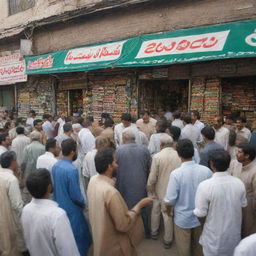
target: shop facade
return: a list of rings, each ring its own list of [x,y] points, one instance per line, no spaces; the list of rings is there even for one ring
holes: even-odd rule
[[[256,21],[245,21],[224,24],[215,26],[196,28],[141,36],[134,38],[69,49],[37,56],[26,57],[27,74],[31,77],[36,77],[46,76],[51,77],[51,86],[53,97],[46,97],[47,101],[55,100],[55,107],[50,107],[46,110],[59,114],[63,112],[69,115],[86,113],[98,118],[102,112],[109,112],[117,122],[123,112],[131,112],[136,118],[141,110],[157,111],[163,109],[187,111],[195,108],[202,114],[202,120],[209,123],[218,114],[228,114],[235,111],[239,111],[250,121],[256,117],[255,94],[253,78],[255,67],[256,46],[254,29],[256,25]],[[50,86],[46,89],[50,93]]]
[[[0,52],[0,108],[2,112],[6,110],[11,111],[17,111],[17,87],[24,84],[27,80],[27,76],[25,73],[25,59],[21,60],[21,57],[19,50]]]

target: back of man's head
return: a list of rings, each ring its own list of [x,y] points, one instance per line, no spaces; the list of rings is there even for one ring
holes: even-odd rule
[[[69,156],[72,152],[76,152],[77,146],[76,140],[75,142],[71,137],[70,139],[68,139],[64,140],[61,144],[62,152],[63,156]]]
[[[56,139],[52,138],[49,138],[46,142],[45,146],[45,150],[48,152],[52,149],[56,148],[57,144],[57,143]]]
[[[99,150],[105,148],[109,146],[109,139],[103,136],[98,136],[97,138],[96,136],[95,145],[96,149]]]
[[[222,172],[226,171],[229,167],[231,159],[231,158],[228,152],[224,150],[220,149],[212,151],[211,151],[209,156],[210,166],[210,167],[218,172]]]
[[[173,126],[172,125],[168,127],[169,130],[174,141],[178,141],[180,137],[181,131],[181,129],[179,127]]]
[[[0,163],[2,168],[10,168],[10,167],[12,163],[12,162],[16,160],[16,153],[13,151],[6,151],[8,152],[4,152],[1,156],[0,159]]]
[[[215,136],[215,132],[213,128],[209,126],[205,126],[201,131],[201,134],[207,139],[211,141],[214,140]]]
[[[73,128],[71,123],[66,123],[63,125],[63,129],[64,133],[72,132]]]
[[[109,127],[113,127],[114,123],[113,119],[109,118],[106,118],[104,122],[104,124],[105,128]]]
[[[163,134],[160,138],[160,143],[162,147],[171,147],[173,143],[173,138],[167,134]]]
[[[124,143],[135,142],[136,136],[134,132],[131,128],[127,127],[129,128],[125,128],[122,133],[123,144]]]
[[[176,146],[176,149],[179,156],[184,159],[189,159],[193,157],[194,155],[194,147],[192,142],[188,139],[184,139],[179,141],[178,142]]]
[[[191,116],[187,114],[183,117],[183,121],[187,124],[191,124],[192,123]]]
[[[25,132],[25,131],[24,127],[17,127],[16,129],[16,133],[19,135],[26,133]]]
[[[105,173],[108,169],[109,165],[111,165],[113,163],[114,159],[114,149],[110,148],[105,148],[98,151],[95,157],[95,166],[98,173],[101,174]]]
[[[132,120],[131,114],[127,113],[123,113],[121,117],[121,121],[126,121],[131,122]]]
[[[168,124],[166,120],[161,120],[157,121],[156,125],[156,129],[158,133],[164,133],[166,130],[168,126]]]
[[[45,197],[48,191],[48,188],[51,183],[51,177],[50,172],[46,169],[39,169],[31,172],[28,176],[26,180],[26,186],[29,192],[32,196],[33,197],[37,199],[41,199]]]

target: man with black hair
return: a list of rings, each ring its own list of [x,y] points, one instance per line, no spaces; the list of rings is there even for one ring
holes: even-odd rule
[[[140,201],[129,211],[128,208],[121,195],[115,187],[115,182],[113,178],[116,174],[118,165],[115,163],[114,150],[110,148],[106,148],[98,151],[95,157],[95,161],[96,169],[99,174],[91,178],[88,188],[89,214],[90,222],[92,227],[92,231],[94,244],[94,256],[100,256],[111,255],[115,256],[128,255],[136,255],[136,247],[143,237],[143,228],[140,216],[140,210],[152,202],[152,198],[145,198]]]
[[[148,139],[149,140],[152,134],[154,134],[156,131],[156,126],[157,120],[151,117],[150,116],[150,112],[148,111],[142,111],[141,114],[141,119],[138,119],[136,123],[138,129],[144,133],[145,133]]]
[[[53,138],[54,134],[55,131],[53,126],[51,122],[52,118],[52,116],[48,114],[44,114],[43,117],[44,122],[42,126],[42,128],[46,135],[47,139],[52,138]]]
[[[26,184],[27,188],[33,198],[31,202],[24,207],[21,219],[26,243],[31,256],[53,256],[57,255],[66,256],[80,256],[70,224],[69,220],[65,211],[59,207],[57,203],[49,199],[53,189],[50,172],[46,169],[40,169],[32,173],[27,177]]]
[[[42,168],[46,169],[51,172],[52,168],[57,161],[59,161],[55,158],[58,157],[60,153],[60,148],[57,144],[57,143],[56,139],[51,138],[46,141],[45,150],[46,151],[43,155],[39,156],[37,160],[36,169],[42,169]]]
[[[234,115],[232,114],[230,114],[225,117],[225,122],[223,126],[228,129],[234,131],[236,130],[235,119]]]
[[[40,142],[43,144],[45,144],[47,139],[47,137],[45,133],[42,129],[43,121],[40,119],[36,119],[36,121],[35,119],[33,123],[34,125],[34,131],[40,132],[42,136],[42,138]]]
[[[25,244],[23,239],[21,223],[20,222],[20,218],[23,206],[23,203],[19,186],[19,182],[15,175],[18,168],[15,152],[11,151],[7,151],[1,155],[0,160],[1,164],[0,173],[0,200],[1,204],[0,209],[0,255],[21,255],[22,252],[26,250]]]
[[[238,145],[237,160],[232,160],[230,165],[229,172],[234,176],[240,178],[243,182],[245,186],[248,205],[244,212],[242,228],[242,237],[248,236],[256,232],[256,216],[255,212],[256,192],[256,152],[255,148],[248,143],[242,143]]]
[[[192,120],[190,115],[185,115],[183,119],[184,125],[185,125],[183,129],[181,131],[181,139],[187,139],[191,140],[195,148],[198,148],[197,142],[201,141],[201,137],[200,133],[201,127],[200,129],[196,126],[192,124]]]
[[[86,255],[90,246],[91,242],[91,238],[87,222],[84,216],[83,211],[86,205],[84,198],[81,192],[79,181],[79,173],[76,167],[71,163],[77,159],[77,144],[72,138],[65,140],[61,144],[62,150],[63,158],[54,165],[52,169],[52,174],[54,186],[54,198],[61,208],[62,208],[66,211],[71,224],[71,225],[78,249],[81,255]]]
[[[57,141],[59,147],[61,147],[62,140],[63,141],[67,139],[71,138],[71,136],[73,132],[73,128],[71,123],[67,122],[63,125],[63,133],[61,133],[56,137],[55,138]]]
[[[205,126],[201,131],[205,145],[204,149],[201,151],[200,156],[200,164],[205,166],[208,167],[209,167],[209,156],[212,151],[219,149],[224,149],[222,145],[219,144],[214,141],[215,137],[215,131],[212,127],[208,126]]]
[[[31,132],[34,126],[33,122],[34,122],[36,116],[36,112],[34,110],[30,110],[28,114],[28,117],[26,121],[26,125],[28,128],[30,132]]]
[[[122,134],[125,128],[131,128],[134,132],[136,135],[136,140],[137,140],[139,135],[138,134],[138,129],[136,125],[137,124],[132,123],[132,119],[131,114],[127,113],[123,113],[121,117],[121,123],[117,124],[114,129],[114,134],[116,145],[117,146],[121,146],[119,145],[123,144],[122,138]]]
[[[201,246],[199,244],[199,238],[201,234],[201,229],[200,222],[194,214],[193,211],[195,207],[195,196],[198,185],[203,181],[210,178],[212,174],[211,170],[204,166],[195,163],[192,159],[194,152],[194,147],[191,141],[187,139],[178,141],[176,149],[177,151],[182,163],[180,167],[171,172],[166,194],[164,200],[168,215],[171,216],[172,209],[173,207],[174,219],[174,234],[179,255],[180,256],[188,256],[192,255],[197,256],[202,256]]]
[[[184,127],[183,121],[181,119],[181,115],[180,111],[175,111],[173,115],[174,120],[173,120],[171,125],[174,126],[179,127],[181,129],[185,128]]]
[[[200,113],[196,110],[192,110],[191,113],[191,120],[193,125],[199,129],[200,132],[204,127],[204,125],[200,120]]]
[[[0,134],[0,157],[4,152],[8,151],[11,144],[11,141],[9,136],[8,133],[2,133],[4,134]]]
[[[211,178],[200,183],[196,193],[194,214],[198,217],[203,226],[203,231],[200,239],[200,243],[203,248],[203,252],[205,256],[232,256],[235,248],[241,239],[242,209],[247,206],[246,193],[244,184],[240,179],[231,176],[227,171],[229,167],[231,158],[227,151],[219,149],[220,150],[211,151],[209,158],[210,162],[210,167],[214,174],[213,174]]]
[[[246,123],[246,119],[243,117],[238,117],[236,120],[236,132],[237,136],[241,136],[245,138],[249,143],[251,136],[251,131],[247,128],[245,127]]]
[[[26,146],[30,144],[31,141],[30,138],[25,135],[25,129],[22,127],[17,127],[16,129],[17,137],[14,139],[13,140],[11,146],[11,150],[15,152],[17,156],[17,160],[19,167],[22,163],[24,158],[24,150]]]
[[[213,127],[215,131],[215,139],[214,141],[219,144],[222,145],[225,150],[228,150],[229,146],[229,138],[230,130],[225,127],[224,126],[224,121],[222,116],[217,116],[214,118],[214,122]]]

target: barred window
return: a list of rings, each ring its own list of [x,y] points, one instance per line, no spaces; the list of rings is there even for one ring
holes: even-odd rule
[[[34,7],[35,3],[35,0],[9,0],[9,15],[11,15],[24,11],[33,7]]]

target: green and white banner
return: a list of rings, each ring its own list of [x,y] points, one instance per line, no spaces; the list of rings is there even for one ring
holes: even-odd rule
[[[26,57],[26,74],[40,74],[85,71],[107,68],[118,67],[136,67],[166,65],[174,63],[182,63],[220,59],[250,57],[256,56],[256,20],[251,21],[237,22],[213,26],[179,30],[175,31],[145,35],[129,39],[92,45],[59,51],[42,55]]]

